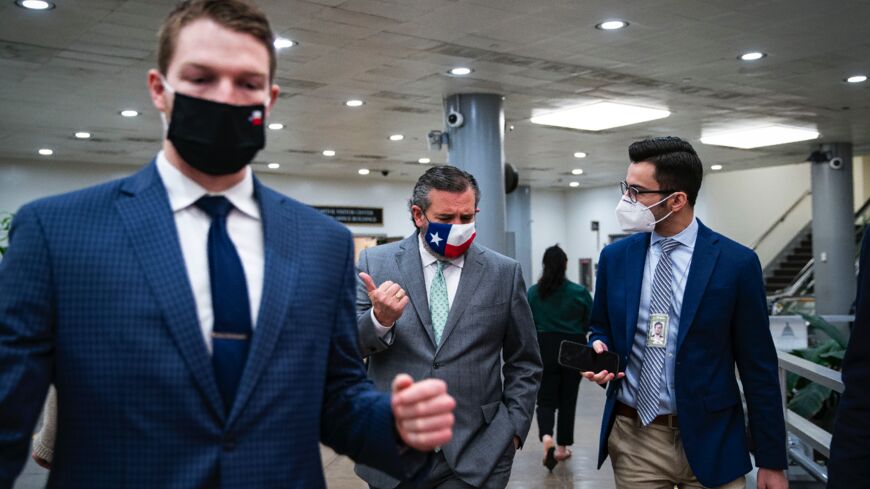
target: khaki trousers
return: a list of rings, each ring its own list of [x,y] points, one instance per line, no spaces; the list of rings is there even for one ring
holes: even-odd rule
[[[612,464],[617,489],[714,489],[746,489],[746,482],[743,476],[727,484],[712,488],[701,485],[690,468],[685,454],[679,429],[653,424],[642,428],[640,420],[618,415],[608,440],[608,449]]]

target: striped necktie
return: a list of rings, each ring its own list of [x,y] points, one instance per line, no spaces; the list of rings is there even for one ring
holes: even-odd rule
[[[666,347],[652,347],[645,340],[645,344],[637,398],[637,410],[644,426],[648,425],[657,417],[662,379],[665,374]],[[672,302],[673,263],[670,254],[681,243],[669,238],[659,241],[662,253],[656,267],[652,284],[649,314],[665,314],[669,315]]]

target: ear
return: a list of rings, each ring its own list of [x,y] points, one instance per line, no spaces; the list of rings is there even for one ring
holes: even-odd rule
[[[156,69],[151,69],[148,71],[147,82],[150,96],[153,104],[158,111],[165,113],[169,113],[169,107],[164,96],[166,91],[160,72]]]
[[[677,212],[684,208],[688,206],[688,195],[684,192],[677,192],[671,200],[671,212]]]
[[[411,205],[412,216],[415,224],[417,228],[422,228],[425,223],[424,213],[420,207],[416,205]]]
[[[266,113],[267,119],[275,104],[277,100],[280,93],[280,88],[277,84],[273,84],[270,88],[269,93],[270,91],[270,98],[269,102],[266,107]]]

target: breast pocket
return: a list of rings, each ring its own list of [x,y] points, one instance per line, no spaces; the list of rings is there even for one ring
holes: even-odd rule
[[[504,325],[509,320],[509,305],[506,301],[502,303],[483,306],[476,306],[472,305],[474,320],[476,324]]]

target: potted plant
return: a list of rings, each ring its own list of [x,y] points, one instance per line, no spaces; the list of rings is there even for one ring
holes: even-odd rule
[[[8,234],[11,227],[13,216],[11,213],[5,212],[0,212],[0,260],[5,253],[8,247]]]

